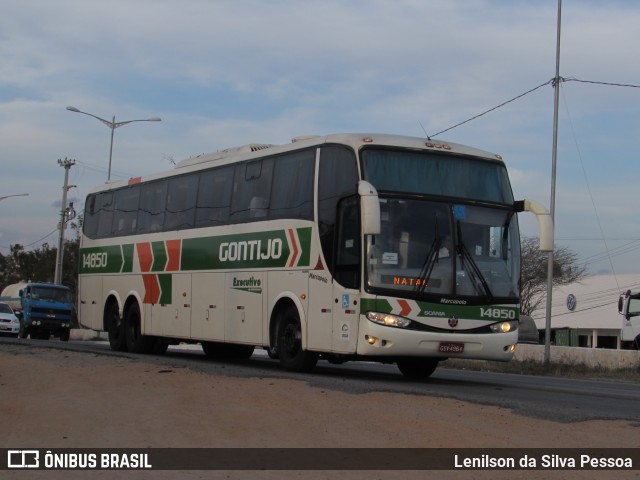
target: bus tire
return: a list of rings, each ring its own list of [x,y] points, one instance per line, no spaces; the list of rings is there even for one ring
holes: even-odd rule
[[[278,350],[276,346],[272,346],[267,348],[266,347],[267,354],[269,358],[274,359],[278,359],[279,357]]]
[[[165,354],[167,350],[169,345],[164,339],[160,337],[156,337],[154,340],[152,348],[150,353],[156,355],[163,355]]]
[[[65,342],[69,341],[70,337],[70,331],[69,329],[65,329],[60,335],[60,340]]]
[[[297,309],[294,305],[290,305],[282,311],[278,325],[278,335],[277,350],[281,366],[286,370],[296,372],[310,372],[315,366],[318,359],[317,353],[304,350],[302,346],[302,336],[299,315]]]
[[[428,358],[406,358],[397,360],[397,366],[401,373],[407,378],[413,380],[424,380],[430,377],[437,368],[439,361],[438,359]]]
[[[141,331],[141,322],[139,305],[137,303],[133,303],[127,311],[125,323],[125,338],[127,350],[132,353],[150,353],[154,345],[154,338],[149,336],[143,335]]]
[[[115,351],[126,351],[127,345],[126,346],[124,323],[119,315],[118,306],[116,302],[111,302],[107,308],[106,317],[108,337],[110,348]]]

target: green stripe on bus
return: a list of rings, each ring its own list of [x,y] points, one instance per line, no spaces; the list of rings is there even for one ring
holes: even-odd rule
[[[297,234],[300,241],[300,247],[302,251],[300,258],[297,264],[299,266],[309,266],[310,264],[311,237],[312,229],[308,227],[304,228],[297,228]]]
[[[159,272],[164,271],[166,266],[168,257],[165,247],[165,241],[154,241],[156,242],[151,242],[151,246],[153,255],[153,263],[150,271]]]
[[[120,247],[122,247],[123,263],[121,272],[125,273],[129,273],[133,271],[134,244],[125,244]]]
[[[193,271],[247,268],[283,268],[288,266],[287,262],[291,257],[297,267],[308,267],[310,262],[312,227],[295,228],[296,235],[289,235],[294,229],[185,239],[182,240],[181,271]],[[132,273],[134,265],[135,244],[125,244],[81,249],[79,274],[114,273]],[[168,256],[165,241],[153,241],[151,245],[153,260],[150,272],[164,272],[167,264]],[[291,249],[290,242],[299,243],[295,245]]]
[[[413,318],[449,318],[453,316],[460,318],[476,320],[493,320],[497,321],[506,320],[518,320],[519,316],[519,306],[491,305],[450,305],[433,303],[421,301],[415,302],[419,310],[414,310],[407,316]],[[361,299],[360,306],[360,313],[365,314],[370,311],[374,311],[382,313],[392,313],[395,301],[391,302],[385,298],[378,299]]]
[[[160,289],[160,297],[158,301],[161,304],[172,304],[172,274],[158,274],[157,276]]]
[[[182,240],[181,270],[209,270],[243,268],[270,268],[285,267],[290,254],[290,249],[288,244],[285,230],[274,231],[189,239]]]
[[[86,273],[116,273],[121,272],[125,264],[120,244],[112,246],[104,247],[85,248],[80,251],[80,260],[79,271],[81,274]]]

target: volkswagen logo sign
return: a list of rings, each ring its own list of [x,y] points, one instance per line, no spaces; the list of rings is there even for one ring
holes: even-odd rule
[[[570,311],[574,311],[576,307],[577,303],[577,299],[575,295],[570,293],[567,297],[566,302],[567,309]]]
[[[458,320],[455,316],[451,316],[448,320],[448,324],[451,328],[455,328],[458,324],[459,321]]]

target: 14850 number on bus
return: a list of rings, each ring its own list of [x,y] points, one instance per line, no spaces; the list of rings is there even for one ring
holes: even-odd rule
[[[93,253],[83,254],[82,257],[82,264],[84,269],[106,268],[107,264],[107,260],[108,256],[106,252],[91,252]]]

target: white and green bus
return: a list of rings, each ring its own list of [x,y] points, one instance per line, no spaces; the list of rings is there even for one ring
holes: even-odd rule
[[[533,201],[515,202],[502,157],[460,145],[392,135],[336,134],[297,138],[288,145],[247,145],[185,160],[169,172],[107,184],[94,190],[86,199],[79,267],[79,316],[82,326],[107,333],[112,350],[162,354],[170,343],[199,342],[207,355],[218,358],[248,358],[256,347],[265,349],[289,371],[310,371],[320,358],[333,362],[363,360],[396,363],[402,373],[411,378],[428,378],[441,360],[451,357],[508,361],[513,357],[518,337],[520,256],[517,211],[529,210],[537,215],[541,233],[541,249],[549,249],[554,240],[549,212]]]

